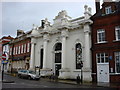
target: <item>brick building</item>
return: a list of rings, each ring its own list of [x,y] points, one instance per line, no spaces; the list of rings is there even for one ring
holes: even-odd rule
[[[3,36],[0,40],[0,63],[1,65],[0,66],[2,66],[2,54],[5,53],[7,57],[6,58],[7,61],[9,57],[8,53],[9,55],[9,42],[13,39],[15,39],[13,37],[9,36]],[[7,71],[8,67],[8,63],[7,62],[4,66],[5,71]]]
[[[0,62],[2,59],[2,40],[0,38]]]
[[[96,5],[96,12],[92,17],[91,19],[93,20],[92,31],[92,65],[92,75],[93,81],[100,82],[120,82],[120,1],[116,2],[112,2],[113,1],[109,0],[110,2],[106,2],[104,1],[102,5],[102,7],[100,10],[100,0],[97,0]]]
[[[28,36],[31,32],[31,31],[24,33],[24,31],[22,30],[17,30],[17,37],[13,40],[10,42],[10,51],[9,55],[10,55],[9,59],[10,63],[9,71],[15,72],[19,69],[29,69],[29,65],[30,55],[31,43],[30,45],[31,41],[31,40]]]

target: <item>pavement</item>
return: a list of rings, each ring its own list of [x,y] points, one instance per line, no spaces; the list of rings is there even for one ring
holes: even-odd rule
[[[120,83],[92,83],[92,82],[84,82],[82,84],[81,83],[77,85],[86,86],[87,87],[87,86],[90,86],[90,87],[110,87],[110,88],[119,88],[120,89]],[[73,81],[73,80],[62,80],[62,79],[57,80],[57,82],[59,82],[59,83],[72,84],[76,85],[77,84],[76,81]],[[47,80],[47,81],[53,81],[53,80],[49,80],[49,79],[44,78],[45,80]],[[55,81],[54,82],[55,82]]]
[[[81,85],[81,83],[77,85],[85,86],[88,87],[86,86],[91,87],[106,87],[115,88],[119,88],[120,90],[120,83],[94,83],[90,82],[92,83],[88,82],[83,82]],[[76,85],[77,84],[75,80],[68,80],[58,79],[57,81],[53,80],[51,80],[48,78],[41,78],[41,80],[45,80],[49,82],[55,82],[60,83],[69,84]],[[4,81],[3,83],[9,83],[10,82],[10,83],[14,81]],[[17,76],[15,75],[11,75],[15,77]],[[9,75],[11,74],[6,74]]]

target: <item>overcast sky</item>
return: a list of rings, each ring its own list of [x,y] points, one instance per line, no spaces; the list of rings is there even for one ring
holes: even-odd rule
[[[78,17],[83,16],[84,10],[84,5],[87,5],[92,8],[92,14],[96,13],[95,12],[95,4],[94,0],[87,0],[77,1],[73,0],[72,2],[67,1],[65,2],[34,2],[28,2],[30,1],[24,2],[2,2],[2,4],[0,3],[0,8],[1,6],[2,5],[2,22],[1,22],[2,24],[2,36],[6,36],[11,35],[12,37],[16,37],[16,31],[19,29],[21,29],[25,31],[25,32],[30,30],[32,29],[32,25],[34,24],[39,26],[41,20],[46,18],[47,17],[50,22],[53,23],[53,20],[58,13],[59,12],[62,10],[66,10],[69,16],[73,18],[77,18]]]

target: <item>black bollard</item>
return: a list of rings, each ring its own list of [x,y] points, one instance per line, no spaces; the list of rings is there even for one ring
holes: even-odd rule
[[[80,78],[79,73],[76,79],[77,84],[80,84]]]

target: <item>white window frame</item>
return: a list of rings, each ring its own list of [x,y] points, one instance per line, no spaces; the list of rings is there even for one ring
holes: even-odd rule
[[[14,55],[16,55],[16,45],[14,48]]]
[[[18,47],[19,49],[18,50],[18,54],[20,54],[20,44]]]
[[[18,47],[16,45],[16,54],[18,54],[17,51],[18,51]]]
[[[105,13],[107,14],[111,14],[112,13],[112,9],[111,6],[107,6],[109,7],[105,7]]]
[[[23,43],[21,46],[21,53],[23,53],[23,48],[24,50],[23,45]]]
[[[24,53],[26,53],[26,42],[24,45]]]
[[[119,34],[118,31],[120,32],[120,27],[120,26],[116,26],[115,29],[115,33],[116,41],[120,41],[120,37],[119,39],[120,36],[120,33]]]
[[[97,42],[100,43],[105,43],[106,42],[105,39],[105,30],[103,29],[98,29],[97,32]],[[100,42],[100,36],[101,38],[102,36],[102,40]],[[104,36],[103,38],[102,35],[104,32]],[[100,33],[101,35],[101,36],[99,35]]]
[[[15,55],[15,48],[14,46],[13,55]]]
[[[120,62],[120,51],[114,53],[115,57],[115,73],[117,73],[118,75],[117,69],[116,62],[116,58],[117,54]],[[119,73],[120,73],[120,72],[119,71]]]
[[[12,48],[10,46],[10,55],[12,55]]]
[[[27,52],[31,51],[30,50],[30,43],[28,41],[27,46]]]
[[[101,53],[96,53],[96,62],[99,63],[105,63],[109,63],[109,57],[108,53]],[[104,55],[104,61],[102,62],[102,54]],[[98,54],[100,55],[99,59],[100,57],[100,61],[98,62]],[[106,56],[108,59],[108,61],[106,61]]]

